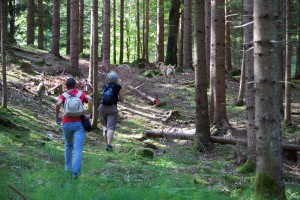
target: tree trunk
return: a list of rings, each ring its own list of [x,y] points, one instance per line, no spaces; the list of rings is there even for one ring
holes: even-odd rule
[[[192,8],[192,4],[191,0],[184,0],[184,28],[183,55],[183,69],[192,69],[192,36],[191,32],[192,32],[191,12]]]
[[[137,0],[136,3],[137,12],[136,15],[136,20],[137,36],[137,60],[141,59],[140,58],[140,54],[141,50],[140,51],[141,45],[140,30],[140,11],[139,0]]]
[[[223,7],[224,3],[224,0],[212,0],[211,3],[212,7],[211,16],[211,59],[210,61],[212,69],[212,80],[211,78],[212,86],[212,91],[214,99],[213,106],[214,110],[213,117],[213,122],[225,128],[232,128],[227,118],[226,110],[225,89],[225,11]]]
[[[78,52],[79,54],[82,53],[83,49],[84,37],[84,0],[79,0],[79,33],[77,34],[79,34],[78,38],[79,36],[78,45]]]
[[[230,0],[226,0],[225,11],[225,21],[226,19],[225,26],[225,36],[226,40],[225,44],[226,50],[225,49],[226,55],[226,70],[228,73],[231,69],[232,71],[231,51],[231,29],[230,24],[231,26],[230,9]]]
[[[92,45],[93,47],[91,52],[92,56],[92,61],[91,59],[93,74],[93,98],[93,120],[92,125],[95,129],[97,126],[98,112],[99,98],[96,98],[99,96],[98,87],[98,0],[93,0],[92,3],[92,10],[91,19],[92,27],[93,29],[91,30],[92,36]]]
[[[277,0],[254,0],[254,61],[255,110],[256,140],[257,140],[256,149],[257,156],[256,169],[255,194],[255,199],[286,199],[285,194],[283,172],[282,150],[279,106],[278,97],[278,51],[277,44],[272,41],[278,41],[277,38],[278,2]],[[269,26],[271,24],[274,26]]]
[[[38,48],[42,50],[44,49],[44,13],[43,2],[42,0],[38,0]]]
[[[144,52],[145,58],[144,56],[146,63],[149,63],[149,28],[150,30],[149,26],[150,18],[149,20],[150,14],[150,5],[149,0],[146,0],[145,3],[146,12],[145,13],[145,35],[144,46],[144,50],[145,54]]]
[[[116,49],[116,42],[117,38],[116,33],[116,16],[117,18],[116,13],[116,0],[113,0],[113,39],[114,37],[113,42],[113,63],[115,64],[117,63],[117,59],[116,54],[117,56],[116,52],[117,54]]]
[[[108,66],[110,63],[110,0],[103,0],[103,25],[102,30],[103,34],[102,41],[103,48],[102,57],[102,65],[104,66]]]
[[[7,36],[7,12],[8,14],[7,5],[7,0],[0,0],[1,6],[0,4],[1,12],[1,41],[2,67],[2,82],[3,80],[2,87],[2,106],[3,108],[7,108],[8,94],[6,69],[6,54]]]
[[[206,49],[205,47],[206,55],[206,77],[209,82],[210,79],[210,40],[211,34],[210,36],[211,30],[211,0],[205,0],[205,41]]]
[[[278,48],[279,53],[278,56],[278,64],[279,62],[278,68],[279,86],[279,98],[280,112],[283,113],[284,113],[283,100],[283,68],[285,61],[283,58],[284,56],[284,52],[282,52],[286,49],[283,46],[283,42]],[[285,11],[283,11],[283,5],[285,6],[285,2],[284,5],[283,2],[285,0],[280,0],[278,6],[280,19],[278,21],[278,30],[282,30],[283,31],[278,31],[278,39],[279,41],[283,41],[284,39],[283,35],[285,28],[284,26],[283,28],[283,19],[285,16],[283,17],[283,13],[285,13]]]
[[[194,29],[195,39],[195,60],[196,64],[195,69],[195,89],[196,111],[196,131],[194,145],[198,150],[202,150],[203,146],[208,146],[210,142],[210,132],[208,112],[208,107],[206,75],[206,65],[205,58],[206,60],[205,49],[205,21],[203,20],[205,16],[205,5],[204,0],[194,0],[195,18],[195,25]]]
[[[175,70],[179,71],[183,71],[183,48],[184,32],[184,17],[183,10],[180,15],[180,25],[178,37],[178,50],[177,69]]]
[[[60,55],[59,51],[60,37],[60,0],[53,0],[53,11],[52,28],[52,42],[51,53],[55,56],[59,57]]]
[[[291,120],[291,65],[292,49],[290,41],[291,39],[291,32],[290,34],[291,28],[290,15],[291,11],[290,6],[291,8],[291,0],[286,0],[286,49],[285,76],[285,101],[284,118],[283,123],[286,125],[290,125],[292,121]]]
[[[120,0],[120,55],[119,62],[121,65],[124,61],[123,62],[124,46],[124,0]]]
[[[246,76],[245,70],[246,72],[245,65],[245,45],[243,45],[242,60],[241,68],[240,81],[238,97],[236,103],[237,106],[242,106],[244,105],[244,101],[245,85],[245,77],[246,79],[245,74]]]
[[[297,32],[298,32],[297,36],[297,40],[296,55],[296,70],[294,78],[296,79],[300,79],[300,1],[298,1],[298,12],[297,29],[298,29]]]
[[[10,0],[8,1],[9,5],[9,11],[8,9],[9,15],[9,21],[10,35],[9,37],[13,39],[14,39],[15,31],[15,17],[16,11],[15,0]]]
[[[72,0],[68,0],[66,1],[67,3],[67,15],[66,19],[67,21],[67,25],[66,30],[67,28],[66,39],[66,55],[69,55],[70,53],[70,26],[71,22],[70,24],[71,19],[70,12],[71,12],[70,9],[70,1]]]
[[[27,45],[33,45],[34,43],[34,0],[27,0]]]
[[[70,0],[70,14],[71,18],[70,25],[70,65],[70,71],[69,72],[74,76],[80,76],[79,62],[78,43],[78,34],[79,28],[78,24],[79,20],[79,4],[78,0]]]
[[[248,154],[248,158],[252,163],[256,163],[256,151],[255,153],[256,146],[256,142],[255,119],[255,102],[254,79],[254,67],[253,44],[253,24],[250,24],[245,27],[244,32],[245,61],[246,79],[246,83],[245,87],[246,93],[246,97],[247,123],[247,140]],[[247,24],[253,22],[253,0],[244,0],[244,24]]]
[[[164,0],[157,0],[157,30],[156,47],[156,63],[163,62],[164,62]]]
[[[169,13],[168,36],[167,48],[166,57],[166,64],[170,64],[173,65],[177,64],[177,45],[178,31],[180,14],[179,10],[180,6],[180,1],[176,0],[171,0],[171,8]]]

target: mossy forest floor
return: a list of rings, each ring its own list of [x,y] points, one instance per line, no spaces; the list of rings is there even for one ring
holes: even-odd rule
[[[158,97],[162,106],[156,106],[151,104],[137,93],[125,87],[126,93],[126,102],[121,104],[117,129],[113,143],[114,150],[110,152],[105,151],[101,128],[87,133],[83,151],[83,160],[81,176],[76,180],[71,179],[70,175],[64,171],[64,143],[60,127],[55,124],[55,109],[54,105],[57,95],[50,93],[39,96],[28,91],[36,91],[38,82],[44,82],[47,90],[55,84],[63,80],[66,76],[60,74],[66,67],[67,60],[53,59],[49,54],[42,52],[36,52],[35,57],[22,51],[17,51],[18,57],[26,58],[30,56],[34,71],[25,73],[19,67],[21,63],[14,57],[10,57],[10,62],[15,64],[8,65],[9,99],[9,110],[0,108],[0,199],[12,199],[51,200],[55,199],[94,200],[105,199],[109,200],[172,199],[253,199],[255,173],[241,174],[239,170],[243,163],[239,158],[246,151],[245,147],[228,145],[213,144],[211,151],[195,152],[192,141],[168,139],[158,139],[144,138],[142,133],[146,130],[162,130],[170,132],[194,133],[195,128],[195,111],[193,79],[193,72],[177,73],[176,81],[166,85],[161,76],[146,77],[142,74],[147,70],[158,71],[153,67],[137,68],[131,67],[129,73],[120,72],[120,77],[124,84],[129,84],[139,89],[152,97]],[[241,130],[245,130],[245,107],[238,107],[234,106],[239,83],[233,79],[227,79],[227,106],[229,119],[234,128]],[[285,175],[287,199],[300,199],[300,163],[285,159]],[[300,91],[293,87],[293,126],[283,127],[284,142],[299,142],[300,133],[299,129],[300,123]],[[107,70],[99,68],[100,86],[104,81],[104,75]],[[87,61],[81,60],[82,73],[87,74]],[[145,149],[154,152],[154,156],[142,154]],[[170,112],[176,110],[179,115],[170,117]],[[34,61],[38,61],[38,66]]]

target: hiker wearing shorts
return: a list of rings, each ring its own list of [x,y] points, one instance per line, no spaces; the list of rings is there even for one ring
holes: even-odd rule
[[[117,121],[118,113],[117,105],[119,101],[122,102],[124,101],[124,95],[122,90],[122,86],[117,83],[118,79],[118,74],[113,71],[107,74],[108,83],[104,85],[102,90],[103,92],[108,87],[112,88],[112,98],[113,98],[112,102],[108,104],[104,101],[103,96],[104,96],[102,91],[102,98],[98,109],[100,117],[101,117],[102,121],[103,131],[103,136],[106,144],[106,148],[107,152],[112,150],[112,146],[111,144],[116,126]]]
[[[65,161],[65,171],[71,171],[72,178],[77,178],[80,174],[82,158],[82,147],[84,142],[85,136],[85,131],[82,125],[82,121],[80,116],[67,116],[66,112],[66,108],[64,108],[65,112],[64,116],[62,120],[62,129],[65,140],[65,149],[64,153]],[[61,103],[65,106],[66,101],[66,94],[68,99],[69,95],[73,97],[77,95],[80,97],[76,98],[82,107],[84,103],[88,103],[88,113],[90,114],[92,110],[92,98],[84,92],[81,91],[75,88],[76,82],[74,78],[68,78],[66,81],[67,92],[59,95],[58,99],[56,103],[56,121],[59,126],[61,122],[61,120],[59,116]],[[78,115],[83,115],[84,113],[82,112]],[[91,115],[86,115],[89,116]],[[74,155],[73,153],[74,150]],[[83,111],[83,107],[82,110]]]

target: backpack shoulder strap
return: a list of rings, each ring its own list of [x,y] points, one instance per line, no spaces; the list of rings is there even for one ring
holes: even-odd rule
[[[65,92],[61,95],[64,96],[66,98],[70,97],[72,95],[70,95],[66,92]]]
[[[82,95],[82,91],[78,90],[78,94],[77,92],[76,96],[78,98]]]

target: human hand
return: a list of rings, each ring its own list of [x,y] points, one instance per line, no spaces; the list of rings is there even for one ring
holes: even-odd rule
[[[61,116],[60,118],[59,116],[58,119],[56,121],[57,125],[60,126],[61,126],[62,120]]]

